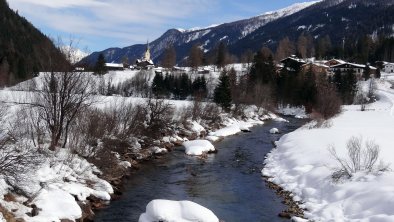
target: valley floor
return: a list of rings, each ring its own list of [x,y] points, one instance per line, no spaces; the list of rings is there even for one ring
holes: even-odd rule
[[[333,221],[337,222],[346,221],[358,221],[373,222],[394,221],[394,172],[390,170],[384,172],[376,171],[370,172],[362,171],[355,173],[350,177],[334,182],[331,175],[339,166],[339,162],[330,154],[329,147],[335,147],[339,158],[347,159],[347,141],[352,137],[363,138],[363,147],[366,141],[372,141],[380,146],[380,160],[394,168],[394,151],[393,147],[394,123],[394,91],[388,81],[380,80],[378,84],[378,89],[376,93],[379,99],[377,102],[368,105],[366,111],[360,111],[360,105],[344,106],[341,114],[327,122],[324,127],[313,127],[313,122],[281,138],[277,143],[277,147],[267,157],[265,161],[266,165],[262,172],[263,176],[269,176],[271,181],[294,194],[293,199],[300,202],[302,207],[306,209],[305,214],[306,218],[313,221]]]

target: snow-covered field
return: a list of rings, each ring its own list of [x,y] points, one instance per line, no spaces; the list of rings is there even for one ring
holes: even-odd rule
[[[337,222],[346,221],[381,222],[394,221],[394,172],[390,170],[383,172],[374,171],[370,172],[363,171],[354,173],[352,177],[335,183],[331,176],[333,172],[339,167],[339,163],[330,153],[328,147],[335,147],[339,157],[343,158],[347,156],[346,143],[352,137],[363,137],[363,146],[365,141],[374,141],[380,148],[380,160],[394,167],[394,151],[393,147],[394,123],[394,91],[386,81],[379,81],[377,93],[380,100],[367,106],[367,111],[360,111],[360,106],[343,106],[343,113],[329,121],[324,127],[318,128],[311,127],[313,123],[282,137],[277,143],[277,148],[270,153],[265,160],[266,166],[262,171],[263,175],[270,177],[270,180],[294,194],[293,200],[303,202],[301,206],[306,208],[305,217],[313,221],[333,221]]]

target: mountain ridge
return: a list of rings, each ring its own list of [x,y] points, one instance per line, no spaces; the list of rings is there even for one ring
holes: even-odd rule
[[[225,40],[227,44],[231,44],[246,36],[260,27],[263,26],[272,21],[299,11],[320,1],[309,2],[297,3],[282,9],[275,11],[267,12],[260,15],[245,19],[202,28],[193,28],[188,30],[172,28],[168,30],[156,40],[150,43],[151,52],[153,60],[156,62],[160,59],[165,49],[168,45],[173,44],[177,53],[177,60],[178,62],[184,59],[187,55],[191,47],[195,44],[200,44],[204,51],[207,52],[212,50],[217,46],[219,42]],[[136,44],[122,48],[112,47],[98,52],[94,52],[90,55],[82,60],[81,63],[93,64],[97,59],[99,54],[103,53],[107,61],[114,62],[121,62],[126,56],[130,63],[141,57],[146,47],[146,44]]]

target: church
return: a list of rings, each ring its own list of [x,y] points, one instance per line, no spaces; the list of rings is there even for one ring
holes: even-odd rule
[[[147,46],[144,54],[142,58],[141,59],[137,59],[136,63],[136,67],[139,69],[150,69],[154,68],[154,64],[152,60],[151,59],[150,49],[149,42],[147,42]]]

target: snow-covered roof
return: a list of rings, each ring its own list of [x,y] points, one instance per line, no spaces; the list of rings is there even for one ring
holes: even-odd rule
[[[348,63],[346,61],[339,59],[330,59],[330,60],[326,62],[329,62],[334,61],[340,63],[338,64],[343,64]]]
[[[366,67],[366,65],[359,64],[353,63],[343,63],[345,64],[340,64],[332,66],[331,68],[339,68],[340,66],[347,65],[353,66],[355,68],[360,68],[365,69]],[[376,67],[370,66],[369,67],[370,69],[374,70],[378,69]]]
[[[123,64],[113,63],[105,63],[105,66],[108,67],[119,68],[123,68]]]
[[[390,65],[394,65],[394,63],[387,62],[383,61],[383,65],[385,66]]]
[[[282,63],[286,60],[290,59],[296,61],[300,63],[306,63],[304,60],[297,57],[293,55],[293,56],[288,57],[280,61],[282,62]]]
[[[309,62],[309,63],[302,65],[304,66],[313,65],[325,68],[329,68],[330,67],[326,65],[318,62]]]

